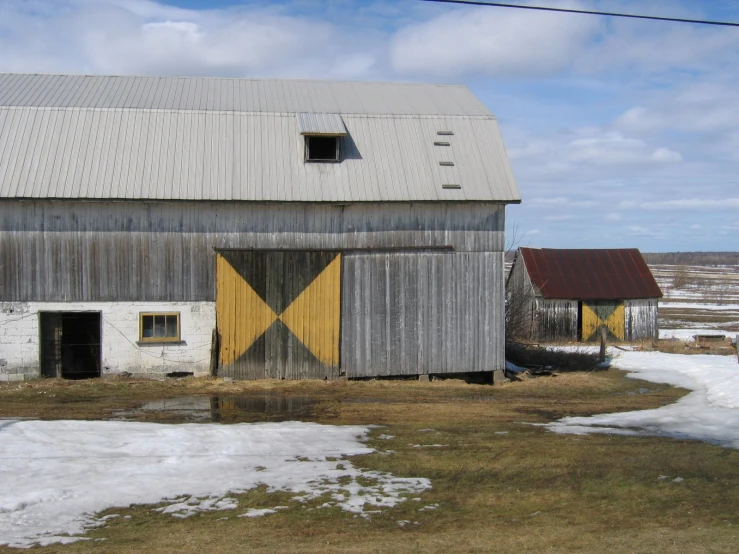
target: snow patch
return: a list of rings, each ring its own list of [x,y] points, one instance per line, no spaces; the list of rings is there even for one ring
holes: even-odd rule
[[[118,421],[15,421],[0,421],[0,544],[16,547],[75,542],[90,528],[101,525],[110,517],[96,519],[94,514],[117,506],[164,504],[158,511],[182,518],[204,511],[237,509],[238,503],[229,493],[237,494],[264,484],[268,491],[284,491],[295,493],[293,499],[303,502],[325,496],[331,499],[326,504],[364,516],[367,507],[389,508],[431,487],[430,480],[422,478],[398,478],[386,473],[360,470],[342,457],[366,454],[374,451],[359,441],[367,438],[368,426],[334,426],[300,422],[241,424],[234,425],[202,424],[169,425]]]
[[[614,368],[630,372],[629,377],[686,388],[693,391],[673,404],[656,409],[581,417],[568,417],[546,425],[553,432],[577,434],[604,433],[639,436],[665,436],[684,439],[694,439],[733,448],[739,448],[739,367],[735,356],[695,355],[680,355],[657,352],[622,352],[614,361]]]
[[[700,328],[663,329],[659,329],[659,339],[678,339],[684,341],[693,341],[695,335],[722,335],[733,338],[738,333],[721,329],[709,328],[707,325]]]

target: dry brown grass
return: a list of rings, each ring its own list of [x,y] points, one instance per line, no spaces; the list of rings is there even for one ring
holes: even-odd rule
[[[544,423],[563,416],[651,408],[675,401],[683,391],[625,378],[621,372],[575,373],[491,387],[453,382],[281,382],[227,383],[217,380],[186,380],[170,382],[78,382],[44,381],[0,387],[0,416],[97,418],[150,399],[197,394],[283,394],[318,398],[310,418],[333,424],[386,424],[371,435],[392,434],[391,440],[370,439],[377,450],[395,450],[393,455],[375,454],[354,458],[355,465],[400,475],[429,477],[434,488],[422,495],[422,503],[410,501],[365,520],[334,509],[309,511],[283,495],[258,489],[239,496],[240,509],[179,520],[152,511],[150,507],[131,507],[108,512],[132,517],[111,519],[106,527],[87,533],[93,541],[35,549],[40,552],[84,553],[93,551],[116,552],[400,552],[735,552],[739,519],[739,452],[701,443],[655,438],[556,435],[530,423]],[[249,507],[270,507],[290,503],[290,510],[262,518],[234,518]],[[415,448],[413,444],[448,444],[443,448]],[[419,512],[419,507],[439,503],[437,511]],[[684,478],[683,483],[657,479],[661,475]],[[398,520],[418,522],[401,528]],[[149,414],[138,414],[138,420],[152,420]]]
[[[663,339],[653,342],[646,342],[639,347],[646,351],[657,351],[672,354],[688,354],[699,355],[703,354],[714,355],[736,355],[736,351],[729,341],[726,342],[714,344],[709,347],[697,347],[694,342],[687,342],[676,339]]]

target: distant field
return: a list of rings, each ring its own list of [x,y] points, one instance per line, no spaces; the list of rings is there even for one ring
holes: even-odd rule
[[[660,303],[659,324],[663,334],[669,330],[678,330],[693,329],[697,331],[735,333],[739,332],[739,265],[704,266],[686,265],[650,264],[651,270],[663,292],[664,296]],[[680,332],[673,335],[679,336]]]

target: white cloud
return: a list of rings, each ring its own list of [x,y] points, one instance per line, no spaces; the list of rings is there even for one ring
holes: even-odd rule
[[[511,75],[553,74],[569,66],[587,42],[594,37],[600,27],[599,19],[582,17],[564,17],[560,14],[522,10],[465,7],[461,9],[449,11],[426,21],[409,25],[397,33],[390,48],[390,56],[393,67],[398,72],[448,77],[468,74]],[[580,6],[579,2],[564,2],[565,6]]]
[[[683,161],[682,155],[678,152],[668,149],[669,148],[660,147],[655,150],[648,158],[654,161],[659,162],[670,163]]]
[[[587,200],[575,200],[571,198],[561,197],[553,197],[549,198],[545,197],[536,197],[527,201],[527,205],[531,207],[541,208],[560,207],[567,206],[577,208],[581,208],[592,207],[598,205],[598,202]]]
[[[672,130],[684,132],[711,133],[732,132],[739,126],[739,98],[736,93],[739,79],[731,80],[722,77],[720,80],[708,83],[679,82],[668,90],[650,93],[649,105],[634,106],[623,113],[613,122],[616,128],[628,133],[651,133],[659,131]]]
[[[653,143],[652,139],[644,139],[629,137],[620,132],[597,128],[571,129],[565,134],[530,137],[526,135],[519,136],[510,149],[513,164],[518,177],[550,180],[556,176],[560,179],[566,179],[566,175],[573,175],[572,179],[579,182],[585,179],[592,181],[599,181],[618,170],[618,176],[621,180],[630,174],[644,174],[645,169],[663,167],[681,163],[683,159],[681,153],[669,147]],[[540,196],[528,201],[531,206],[543,205]]]
[[[72,0],[28,2],[9,0],[0,5],[0,70],[30,72],[77,72],[127,74],[309,77],[316,78],[371,78],[382,48],[379,42],[375,44],[360,31],[347,32],[330,23],[306,17],[286,15],[278,8],[237,8],[202,10],[186,10],[147,0]]]
[[[577,218],[577,216],[572,214],[562,214],[556,215],[545,216],[543,220],[556,222],[559,221],[566,221],[573,220]]]
[[[653,162],[658,163],[671,163],[683,161],[681,154],[666,147],[659,147],[653,150],[643,141],[639,139],[629,138],[617,132],[607,132],[597,135],[575,140],[569,143],[565,151],[566,159],[573,163],[581,162],[595,164],[640,164]]]
[[[646,210],[719,210],[723,210],[739,208],[739,198],[722,198],[718,199],[700,198],[693,198],[689,199],[682,199],[650,202],[646,202],[636,205],[635,207]]]

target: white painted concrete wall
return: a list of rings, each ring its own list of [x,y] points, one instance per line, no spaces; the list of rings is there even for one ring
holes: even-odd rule
[[[189,371],[201,376],[209,373],[210,353],[212,332],[216,323],[214,302],[81,302],[69,303],[5,302],[0,304],[0,381],[21,380],[40,376],[39,345],[39,311],[63,312],[86,311],[99,311],[102,315],[102,367],[103,377],[126,371],[152,377],[175,371]],[[139,312],[180,312],[181,344],[137,344],[139,339]]]

